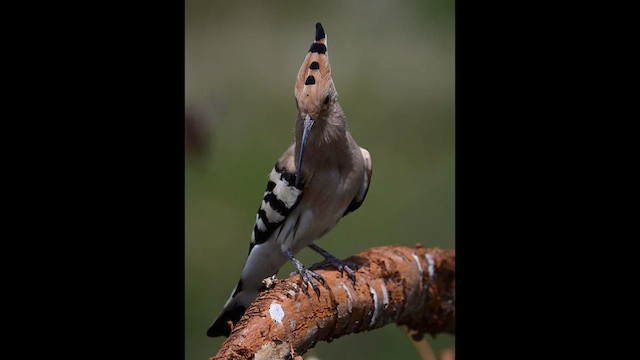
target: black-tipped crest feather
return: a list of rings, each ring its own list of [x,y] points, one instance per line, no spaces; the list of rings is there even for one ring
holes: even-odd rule
[[[325,38],[325,32],[320,22],[316,23],[316,31],[315,40],[318,41],[324,38]]]

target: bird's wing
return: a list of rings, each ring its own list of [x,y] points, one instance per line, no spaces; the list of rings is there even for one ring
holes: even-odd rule
[[[372,164],[371,157],[368,151],[364,148],[360,148],[362,155],[364,159],[364,175],[362,184],[355,196],[343,215],[346,216],[347,214],[356,210],[361,206],[365,199],[368,192],[372,174]]]
[[[300,201],[304,184],[302,180],[296,187],[296,172],[294,158],[293,145],[283,155],[275,165],[269,176],[268,184],[261,204],[256,216],[256,222],[253,230],[251,244],[249,251],[255,246],[263,243],[268,240],[271,235],[283,222]]]

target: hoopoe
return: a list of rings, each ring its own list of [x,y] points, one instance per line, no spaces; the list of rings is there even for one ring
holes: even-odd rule
[[[315,38],[298,72],[294,92],[298,113],[295,125],[295,140],[277,162],[270,174],[263,200],[257,214],[247,258],[239,282],[219,315],[207,332],[209,337],[229,336],[231,331],[228,321],[236,324],[250,304],[264,287],[263,280],[272,276],[289,260],[293,263],[305,284],[310,284],[319,296],[319,290],[314,280],[325,281],[311,269],[329,264],[335,266],[341,273],[346,272],[355,284],[354,264],[339,260],[313,243],[331,230],[341,218],[359,208],[367,195],[372,173],[371,156],[367,150],[358,146],[347,127],[344,113],[338,102],[338,95],[332,79],[327,49],[327,39],[322,25],[317,22]],[[323,256],[325,260],[307,269],[294,255],[305,247],[309,247]]]

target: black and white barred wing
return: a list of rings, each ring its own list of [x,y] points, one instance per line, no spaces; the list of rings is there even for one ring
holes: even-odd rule
[[[295,171],[287,170],[286,166],[282,166],[277,162],[270,174],[266,190],[264,194],[263,200],[256,215],[256,221],[252,235],[250,252],[255,245],[264,243],[281,224],[298,204],[301,198],[303,185],[301,181],[296,188],[296,178]]]

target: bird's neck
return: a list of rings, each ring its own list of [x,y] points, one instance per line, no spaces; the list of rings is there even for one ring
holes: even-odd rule
[[[303,162],[303,176],[313,169],[318,169],[329,165],[334,166],[340,166],[340,164],[348,159],[349,145],[348,129],[346,124],[345,115],[338,103],[336,101],[327,111],[314,121],[306,144]],[[299,160],[304,124],[304,118],[299,113],[296,123],[295,137],[296,145],[295,150],[296,164]]]

